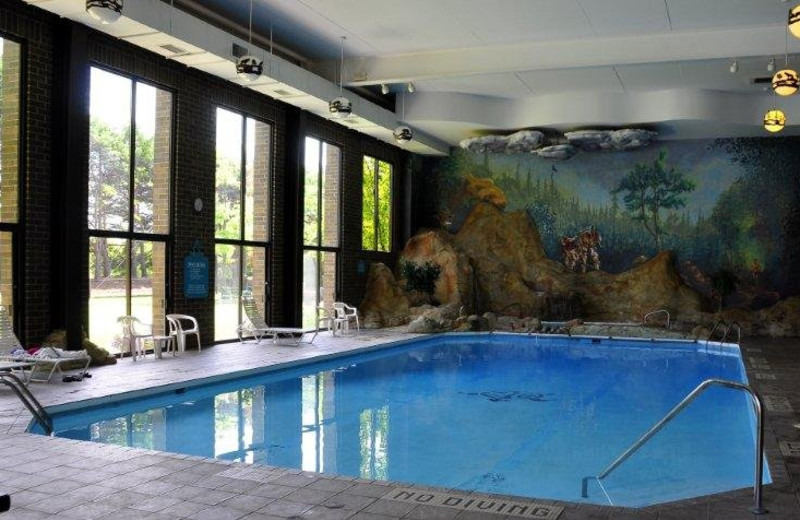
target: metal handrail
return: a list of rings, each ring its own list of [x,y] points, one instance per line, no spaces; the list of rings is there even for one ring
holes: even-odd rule
[[[727,323],[723,320],[718,320],[714,325],[706,340],[706,345],[710,341],[718,327],[725,327],[725,331],[727,332],[728,327]]]
[[[20,378],[13,374],[9,373],[0,373],[0,383],[9,387],[19,398],[37,422],[44,430],[47,435],[53,434],[52,420],[44,408],[25,385]]]
[[[643,322],[647,325],[647,320],[650,316],[662,313],[665,313],[667,316],[666,328],[669,329],[670,327],[671,317],[669,311],[665,309],[661,309],[659,310],[651,311],[644,316]]]
[[[727,327],[723,336],[719,343],[724,343],[730,331],[735,327],[737,331],[737,344],[741,344],[741,327],[738,322],[734,321]]]
[[[677,415],[682,411],[697,397],[708,388],[714,385],[718,385],[747,392],[750,396],[756,413],[757,419],[756,427],[757,431],[755,460],[754,505],[750,510],[753,514],[763,514],[767,512],[763,507],[762,501],[763,459],[764,444],[763,435],[764,431],[763,418],[763,410],[761,400],[757,393],[749,386],[739,382],[715,378],[703,381],[677,405],[639,439],[617,458],[603,471],[595,477],[584,477],[582,481],[582,497],[588,498],[588,481],[593,478],[602,486],[601,480],[606,477],[624,462],[656,434]],[[606,492],[606,497],[611,501]]]

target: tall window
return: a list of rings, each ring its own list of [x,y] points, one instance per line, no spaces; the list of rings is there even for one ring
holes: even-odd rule
[[[19,44],[0,37],[0,113],[0,305],[4,305],[12,314],[14,310],[14,244],[18,231],[18,215],[20,160],[20,111],[21,49]]]
[[[303,234],[304,244],[303,259],[302,320],[304,328],[314,326],[316,322],[317,307],[321,303],[330,308],[336,299],[337,257],[339,249],[339,231],[341,151],[338,147],[310,137],[306,137],[305,144],[304,177],[304,217]]]
[[[362,250],[390,252],[391,248],[392,206],[392,165],[387,162],[368,156],[364,156],[363,163],[363,181],[362,185],[363,193],[362,218]]]
[[[170,230],[170,193],[172,114],[172,93],[141,81],[93,67],[91,71],[88,209],[90,295],[89,300],[89,336],[96,343],[114,350],[120,347],[113,339],[121,332],[116,318],[123,315],[134,315],[146,324],[152,324],[154,333],[163,335],[167,276],[166,270],[167,246]]]
[[[216,266],[215,289],[215,341],[228,340],[236,337],[236,329],[243,319],[242,298],[253,298],[265,318],[268,317],[269,288],[267,274],[270,232],[270,223],[272,127],[268,124],[218,107],[216,129],[216,163],[215,246]]]

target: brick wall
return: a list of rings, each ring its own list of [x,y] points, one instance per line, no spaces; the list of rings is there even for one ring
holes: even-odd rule
[[[0,34],[23,43],[22,113],[24,133],[20,135],[23,171],[26,176],[20,187],[24,202],[19,209],[21,228],[18,244],[22,247],[25,260],[15,268],[22,306],[17,315],[17,331],[23,341],[30,342],[40,341],[50,329],[50,235],[50,186],[52,143],[53,40],[56,18],[38,9],[33,9],[18,1],[0,1]]]

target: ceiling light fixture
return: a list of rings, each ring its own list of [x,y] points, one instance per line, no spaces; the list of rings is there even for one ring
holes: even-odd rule
[[[113,23],[119,19],[121,15],[123,7],[123,0],[86,0],[85,8],[89,15],[103,24],[109,24]]]
[[[788,61],[788,30],[785,34],[785,43],[786,47],[785,52],[785,68],[775,73],[772,79],[772,87],[774,92],[781,96],[789,96],[795,94],[800,86],[800,80],[797,72],[789,68]]]
[[[734,59],[731,64],[729,68],[731,74],[735,74],[737,73],[739,68],[739,64],[737,59]]]
[[[414,93],[415,91],[415,87],[413,83],[411,82],[410,81],[407,85],[407,91],[410,93]]]
[[[259,58],[249,54],[250,50],[248,48],[248,54],[237,59],[236,68],[239,78],[249,81],[254,81],[260,77],[263,72],[263,61]],[[252,28],[253,6],[253,0],[250,0],[249,23],[249,37],[248,42],[250,47],[252,47]]]
[[[773,58],[772,57],[768,63],[767,68],[768,73],[769,72],[774,72],[776,67],[776,61],[774,57]]]
[[[800,4],[790,9],[788,17],[788,28],[792,35],[796,37],[796,38],[800,38]]]
[[[784,129],[786,122],[785,114],[780,109],[772,109],[767,112],[764,117],[764,128],[768,131],[774,133],[779,132]]]
[[[352,112],[352,102],[347,98],[343,94],[344,57],[344,43],[346,39],[346,36],[341,36],[340,66],[339,79],[340,95],[329,102],[329,112],[341,118],[347,118]]]
[[[411,129],[406,125],[399,125],[393,130],[393,135],[398,144],[402,146],[413,140],[413,133]],[[405,91],[402,95],[402,120],[405,121]]]
[[[381,83],[380,88],[381,92],[383,95],[387,95],[389,92],[389,87],[387,84],[383,83]]]

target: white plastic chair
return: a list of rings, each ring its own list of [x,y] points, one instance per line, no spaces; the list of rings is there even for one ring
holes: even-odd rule
[[[148,338],[152,341],[153,337],[152,328],[150,332],[144,332],[138,329],[138,327],[152,327],[149,325],[143,324],[136,316],[121,316],[116,320],[121,324],[123,331],[123,345],[127,345],[134,362],[139,355],[146,357],[145,342]]]
[[[194,334],[197,340],[198,351],[201,351],[201,345],[198,321],[192,316],[180,314],[167,314],[166,318],[169,324],[169,335],[176,337],[177,346],[180,352],[184,352],[186,344],[186,336]],[[187,328],[183,325],[187,323]],[[188,326],[187,322],[192,324]]]
[[[360,333],[360,326],[357,308],[342,302],[335,302],[333,306],[335,314],[335,318],[338,323],[340,329],[344,332],[349,332],[349,325],[351,321],[355,321],[357,329]],[[335,329],[337,324],[333,324]]]

